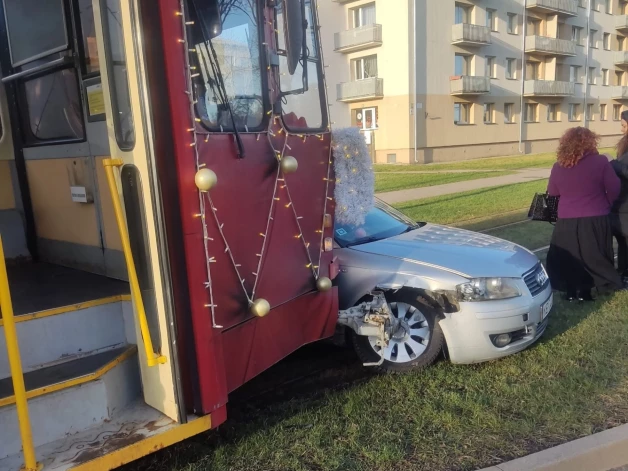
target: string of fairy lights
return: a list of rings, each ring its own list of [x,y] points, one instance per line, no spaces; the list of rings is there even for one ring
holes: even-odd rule
[[[284,190],[285,208],[290,209],[295,219],[298,233],[293,236],[302,242],[308,261],[306,268],[312,272],[318,290],[322,292],[331,289],[332,284],[330,278],[320,276],[320,266],[324,249],[324,236],[325,228],[331,227],[332,219],[326,211],[333,199],[329,194],[329,186],[332,162],[332,147],[330,144],[325,185],[325,196],[322,222],[320,228],[315,232],[320,233],[320,243],[318,264],[313,262],[309,249],[310,245],[302,229],[301,220],[290,193],[286,176],[297,171],[298,163],[296,158],[286,153],[293,150],[289,143],[292,138],[299,138],[305,143],[308,138],[315,137],[323,141],[323,135],[311,135],[290,133],[284,126],[281,117],[269,112],[270,118],[268,128],[265,133],[277,163],[272,196],[267,217],[265,231],[261,233],[261,250],[257,253],[258,261],[256,272],[251,272],[255,280],[250,294],[246,287],[245,280],[241,273],[241,265],[236,262],[224,231],[224,224],[219,220],[218,211],[211,198],[210,191],[218,182],[218,176],[201,161],[198,144],[201,137],[206,144],[213,133],[197,131],[197,124],[202,120],[196,116],[195,106],[197,102],[193,90],[193,80],[200,75],[190,63],[189,53],[201,53],[189,43],[187,27],[193,25],[194,21],[189,21],[186,16],[186,0],[180,0],[180,10],[175,14],[181,18],[183,38],[178,40],[186,49],[185,60],[187,90],[183,91],[188,96],[191,121],[192,125],[186,128],[193,138],[189,145],[194,151],[196,169],[195,182],[198,189],[199,205],[199,213],[195,216],[200,219],[202,228],[207,280],[204,284],[208,290],[210,302],[204,306],[210,310],[213,328],[219,329],[224,327],[216,323],[216,309],[211,272],[211,265],[217,261],[210,253],[210,243],[214,241],[209,235],[207,220],[208,206],[224,245],[224,252],[228,255],[249,305],[251,313],[262,318],[270,312],[271,306],[267,300],[255,297],[276,209],[282,201],[277,190]],[[284,140],[280,150],[274,146],[273,140],[278,134],[283,135]],[[258,140],[263,133],[257,133]]]

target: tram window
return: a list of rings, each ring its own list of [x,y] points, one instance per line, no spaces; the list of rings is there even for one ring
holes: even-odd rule
[[[284,123],[288,129],[295,130],[320,129],[324,127],[324,119],[323,110],[325,96],[320,86],[321,64],[318,55],[318,44],[316,40],[314,19],[310,0],[305,0],[305,15],[308,26],[306,40],[308,56],[307,65],[307,80],[308,90],[302,93],[292,94],[286,94],[283,98],[282,109]],[[285,93],[303,88],[303,64],[299,63],[293,75],[288,72],[288,62],[285,55],[279,55],[279,69],[281,85],[281,91]],[[277,11],[277,45],[280,50],[285,50],[284,24],[281,10]]]
[[[305,0],[305,11],[308,25],[306,40],[308,56],[307,65],[307,91],[301,93],[287,94],[283,97],[282,109],[284,123],[287,128],[293,130],[315,130],[322,129],[325,125],[323,112],[325,96],[321,87],[321,65],[318,50],[318,43],[316,39],[314,21],[310,0]],[[303,88],[303,64],[299,63],[293,75],[289,73],[286,55],[282,53],[279,57],[280,88],[283,93],[299,90]],[[279,50],[285,50],[284,22],[282,16],[282,10],[277,11],[277,42]]]
[[[35,0],[4,0],[4,5],[12,65],[16,67],[36,59],[67,49],[69,45],[67,34],[66,17],[62,0],[51,0],[47,1]]]
[[[109,86],[112,98],[114,128],[118,145],[122,151],[132,150],[135,144],[135,137],[133,117],[131,107],[124,43],[121,14],[120,0],[107,0],[102,3],[103,7],[102,15],[107,56],[107,67],[109,79]]]
[[[289,129],[296,130],[319,129],[323,127],[323,117],[321,103],[321,91],[319,87],[317,64],[311,61],[307,61],[308,73],[308,89],[305,93],[285,96],[282,105],[283,119],[285,124]],[[282,90],[294,90],[302,87],[302,65],[298,64],[294,75],[290,76],[287,72],[281,74],[281,86]],[[287,71],[288,67],[286,58],[280,55],[280,71]]]
[[[258,14],[256,3],[249,0],[219,0],[223,19],[221,33],[210,41],[215,51],[225,88],[227,99],[234,116],[234,120],[238,129],[255,129],[261,127],[264,117],[264,103],[262,89],[262,72],[259,41],[260,37]],[[195,79],[194,85],[197,102],[196,112],[203,124],[208,128],[228,130],[234,128],[226,104],[221,101],[220,89],[216,83],[217,78],[213,72],[210,59],[211,47],[205,40],[202,27],[202,19],[198,19],[191,28],[191,37],[197,53],[191,55],[191,61],[200,73]],[[190,4],[190,10],[194,16],[194,4],[200,4],[199,0],[192,0]],[[207,13],[204,9],[199,9],[201,14]],[[209,17],[205,21],[209,25]]]
[[[100,69],[96,38],[92,0],[79,0],[79,8],[80,22],[83,46],[83,53],[84,73],[88,75],[98,73]]]
[[[22,116],[24,123],[26,143],[31,145],[42,141],[68,139],[75,140],[84,138],[84,130],[77,76],[74,69],[64,69],[33,79],[27,79],[20,84],[22,91],[21,97],[26,103],[22,108],[26,111]]]

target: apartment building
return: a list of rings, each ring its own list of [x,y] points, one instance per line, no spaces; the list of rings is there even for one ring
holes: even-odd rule
[[[617,0],[318,0],[332,119],[336,126],[359,126],[363,131],[375,161],[385,163],[424,163],[523,153],[553,151],[561,134],[571,126],[587,126],[602,136],[602,146],[614,146],[620,134],[620,114],[628,105],[628,2]]]

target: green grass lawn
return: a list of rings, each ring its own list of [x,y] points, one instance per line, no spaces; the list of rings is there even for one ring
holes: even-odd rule
[[[528,210],[535,192],[544,192],[547,186],[547,179],[523,183],[499,187],[481,189],[460,193],[429,198],[396,204],[395,207],[408,215],[411,219],[444,224],[452,224],[461,225],[479,221],[509,212],[516,212],[519,218],[522,210]]]
[[[479,171],[486,170],[512,171],[529,168],[550,168],[556,160],[556,153],[542,153],[544,154],[523,155],[519,155],[504,157],[486,158],[470,160],[441,164],[416,165],[417,166],[380,164],[374,165],[374,172],[379,172],[430,171],[465,170],[475,170]],[[609,153],[615,156],[615,150],[610,148],[599,149],[601,153]]]
[[[469,172],[467,173],[445,173],[423,174],[413,174],[409,173],[403,174],[395,173],[375,174],[375,193],[406,189],[411,188],[419,188],[431,186],[464,181],[507,175],[513,172]]]

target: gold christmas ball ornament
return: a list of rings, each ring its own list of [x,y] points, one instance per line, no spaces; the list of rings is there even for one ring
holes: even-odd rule
[[[252,314],[260,318],[264,317],[269,313],[271,308],[269,302],[262,298],[254,300],[250,306],[250,310]]]
[[[284,156],[280,162],[281,169],[284,174],[288,174],[296,172],[298,168],[298,163],[297,159],[291,156]]]
[[[323,292],[329,291],[332,287],[332,281],[327,277],[319,277],[317,280],[316,284],[318,291]]]
[[[200,191],[208,191],[216,185],[217,181],[217,177],[215,173],[211,170],[207,168],[202,168],[197,171],[195,175],[195,183],[197,187]]]

